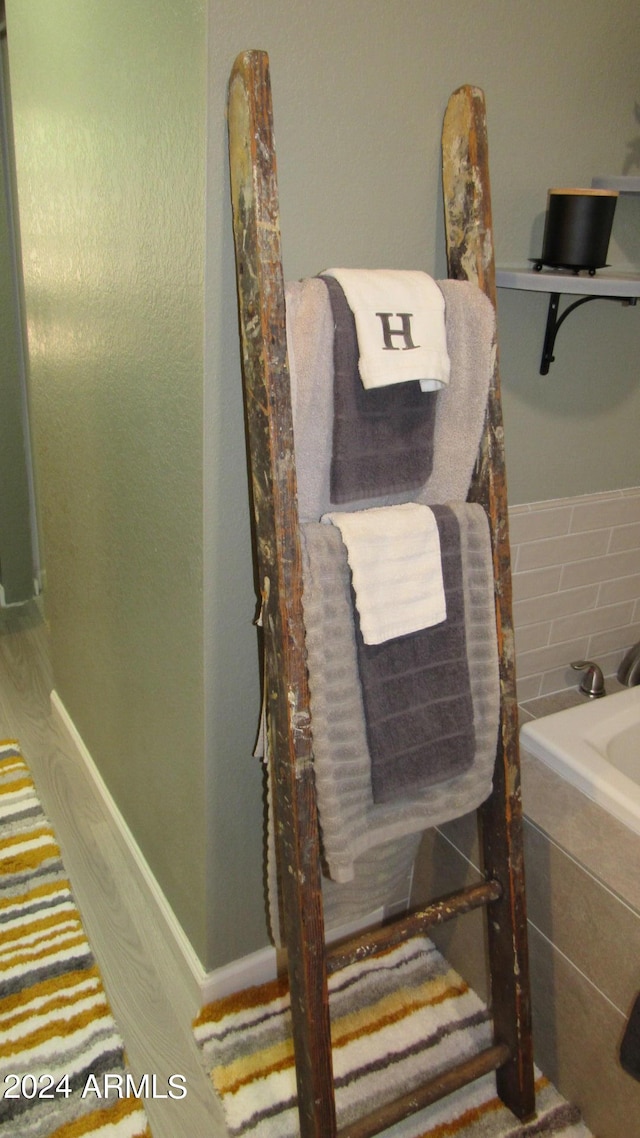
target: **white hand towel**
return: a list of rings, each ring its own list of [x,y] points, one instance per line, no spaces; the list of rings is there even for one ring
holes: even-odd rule
[[[434,514],[430,508],[421,504],[407,503],[353,512],[329,512],[321,520],[340,529],[350,566],[364,644],[375,644],[437,624],[446,619],[446,606],[442,570],[439,534]]]
[[[330,269],[324,274],[334,277],[343,289],[348,304],[354,315],[358,343],[360,376],[365,390],[418,379],[423,391],[432,391],[447,385],[450,377],[450,363],[447,349],[444,299],[434,280],[421,271],[344,269]]]

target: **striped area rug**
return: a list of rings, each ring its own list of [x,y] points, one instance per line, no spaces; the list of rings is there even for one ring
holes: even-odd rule
[[[329,981],[338,1123],[341,1127],[416,1086],[428,1076],[490,1044],[490,1026],[486,1007],[426,938],[415,938],[402,946],[337,972]],[[254,1138],[295,1138],[299,1135],[287,984],[279,980],[237,994],[204,1007],[193,1027],[205,1063],[224,1108],[230,1135]],[[551,1084],[537,1072],[537,1119],[521,1125],[496,1097],[495,1076],[487,1076],[384,1132],[390,1138],[523,1138],[537,1136],[589,1138],[578,1111],[560,1097]]]
[[[0,743],[0,1136],[9,1138],[152,1138],[144,1110],[126,1070],[122,1043],[108,1005],[96,963],[84,933],[52,828],[43,813],[31,776],[16,743]]]

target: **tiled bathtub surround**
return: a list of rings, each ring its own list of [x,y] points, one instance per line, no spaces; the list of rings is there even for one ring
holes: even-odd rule
[[[590,658],[598,662],[606,675],[614,675],[625,649],[640,639],[640,487],[511,507],[509,511],[518,691],[520,701],[576,686],[578,678],[570,666],[571,661]]]
[[[535,1061],[566,1098],[578,1105],[590,1130],[600,1138],[638,1138],[640,1111],[640,1083],[622,1070],[618,1048],[640,984],[640,876],[638,872],[640,838],[535,758],[522,752],[522,772],[529,951],[531,974],[534,1049]],[[421,907],[437,896],[482,880],[475,817],[468,815],[424,834],[415,869],[412,904]],[[478,910],[461,920],[448,922],[430,933],[439,948],[475,989],[488,999],[482,916]]]

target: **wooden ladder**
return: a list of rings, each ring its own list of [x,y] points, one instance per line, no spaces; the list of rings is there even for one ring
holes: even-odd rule
[[[501,716],[493,792],[480,809],[484,881],[366,935],[329,948],[325,945],[321,884],[321,866],[301,595],[302,587],[277,180],[268,56],[251,50],[237,57],[230,80],[228,106],[231,183],[245,402],[250,455],[254,529],[263,614],[267,724],[274,788],[275,831],[290,985],[301,1138],[366,1138],[494,1069],[500,1098],[522,1121],[535,1113],[526,922],[510,564],[500,390],[497,353],[484,432],[469,499],[483,504],[491,526],[500,664]],[[486,906],[493,1029],[493,1045],[410,1094],[339,1130],[336,1123],[327,976],[349,962],[362,959],[478,906]],[[443,128],[443,177],[449,277],[474,281],[496,302],[484,99],[480,90],[463,86],[451,97]]]

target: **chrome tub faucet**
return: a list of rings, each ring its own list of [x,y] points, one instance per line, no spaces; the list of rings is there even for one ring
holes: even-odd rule
[[[640,642],[638,642],[627,651],[620,665],[617,673],[617,677],[620,683],[628,687],[636,686],[640,684]]]
[[[584,671],[584,675],[579,686],[579,690],[591,698],[599,698],[606,694],[603,674],[599,665],[591,661],[582,660],[571,662],[571,668],[575,670]]]

